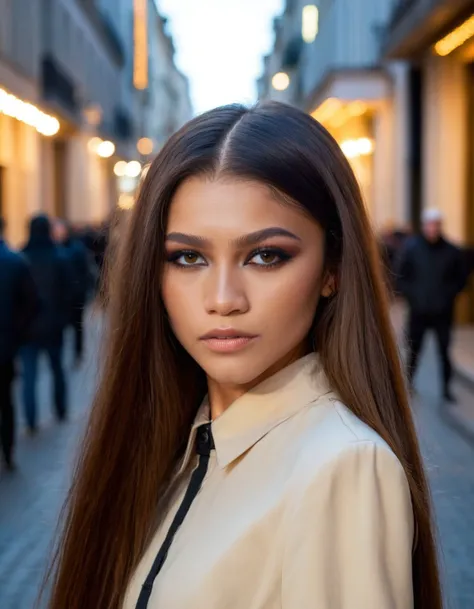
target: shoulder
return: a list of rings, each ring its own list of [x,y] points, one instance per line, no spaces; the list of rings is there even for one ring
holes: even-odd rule
[[[20,252],[15,251],[5,247],[2,252],[5,260],[9,262],[11,266],[17,270],[22,271],[28,267],[28,262],[25,256]]]
[[[450,252],[453,256],[457,257],[461,257],[462,255],[462,251],[460,247],[459,247],[454,243],[450,241],[445,240],[444,243],[445,249]]]
[[[323,403],[307,408],[305,414],[307,429],[301,436],[288,481],[286,495],[288,500],[285,512],[285,521],[290,532],[301,522],[307,522],[316,527],[315,520],[334,530],[334,534],[353,539],[355,531],[366,526],[368,521],[389,527],[395,534],[404,538],[407,545],[411,547],[414,531],[414,521],[411,495],[407,477],[402,464],[386,442],[373,430],[359,419],[345,406],[336,400],[327,400]]]
[[[342,404],[331,400],[308,408],[306,413],[307,433],[302,437],[287,492],[281,530],[284,544],[284,593],[289,600],[284,605],[289,607],[324,606],[377,608],[382,607],[412,608],[412,554],[415,523],[408,482],[400,462],[380,436],[361,421]],[[312,605],[315,598],[321,600]]]
[[[333,479],[338,477],[346,479],[347,469],[354,469],[360,472],[366,470],[369,475],[384,477],[389,476],[408,491],[408,485],[403,467],[394,452],[378,433],[362,421],[348,408],[336,399],[328,398],[306,408],[301,414],[302,420],[302,429],[297,443],[292,480],[295,487],[306,488],[319,483],[322,478]]]

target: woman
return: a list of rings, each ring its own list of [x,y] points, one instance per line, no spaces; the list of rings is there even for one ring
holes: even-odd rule
[[[221,107],[194,120],[172,137],[147,172],[128,228],[111,292],[108,356],[69,501],[65,527],[57,557],[51,609],[201,609],[307,609],[436,609],[441,607],[436,557],[426,484],[389,317],[377,251],[354,175],[335,141],[316,121],[294,108],[270,102],[249,110],[240,106]]]

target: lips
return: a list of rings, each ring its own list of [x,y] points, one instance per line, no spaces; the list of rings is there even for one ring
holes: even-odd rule
[[[255,338],[256,335],[245,332],[231,328],[218,328],[210,331],[204,335],[200,337],[201,340],[218,339],[223,340],[227,340],[239,338]]]
[[[220,328],[212,330],[201,337],[201,341],[212,351],[219,353],[231,353],[242,350],[255,341],[258,337],[257,335],[253,335],[242,331],[230,328]]]

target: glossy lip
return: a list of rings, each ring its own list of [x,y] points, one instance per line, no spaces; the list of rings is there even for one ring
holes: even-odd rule
[[[257,338],[259,336],[248,334],[248,333],[231,328],[221,328],[212,330],[204,335],[200,339],[213,351],[223,353],[231,353],[243,349]]]

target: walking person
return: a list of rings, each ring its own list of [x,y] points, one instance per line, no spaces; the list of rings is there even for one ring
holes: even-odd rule
[[[457,295],[463,290],[467,277],[464,259],[460,250],[443,236],[443,215],[438,209],[426,209],[422,215],[422,234],[409,240],[401,254],[398,267],[398,283],[399,291],[407,300],[409,311],[407,334],[408,338],[407,374],[412,386],[424,337],[428,330],[433,330],[436,335],[441,363],[443,394],[445,401],[455,401],[454,395],[451,390],[452,366],[449,351],[452,333],[454,306]]]
[[[269,102],[250,109],[237,105],[218,108],[191,121],[167,142],[148,170],[121,242],[111,286],[106,359],[68,503],[55,561],[49,609],[224,609],[441,609],[442,604],[427,485],[392,327],[380,259],[357,181],[337,142],[314,118],[291,106]]]
[[[22,348],[23,382],[23,396],[26,420],[30,433],[34,434],[37,429],[37,409],[36,388],[38,361],[41,352],[47,355],[53,377],[55,414],[59,421],[65,420],[67,413],[66,381],[63,365],[63,332],[69,320],[72,294],[72,280],[66,256],[52,240],[50,220],[46,215],[38,215],[31,220],[29,240],[23,252],[30,264],[39,295],[41,309],[33,324],[29,337],[28,344]]]
[[[14,459],[15,429],[15,411],[13,399],[12,386],[15,376],[15,362],[18,351],[38,310],[38,297],[35,285],[28,265],[24,257],[10,249],[4,240],[4,221],[0,216],[0,370],[0,437],[3,459],[8,470],[13,470],[15,466]]]
[[[75,365],[79,366],[83,358],[84,348],[84,312],[89,292],[92,282],[92,274],[90,266],[89,255],[87,249],[79,239],[74,239],[69,228],[65,222],[61,220],[55,220],[53,224],[53,234],[55,242],[62,247],[69,263],[72,281],[71,308],[69,323],[72,327],[74,332],[74,343]]]

